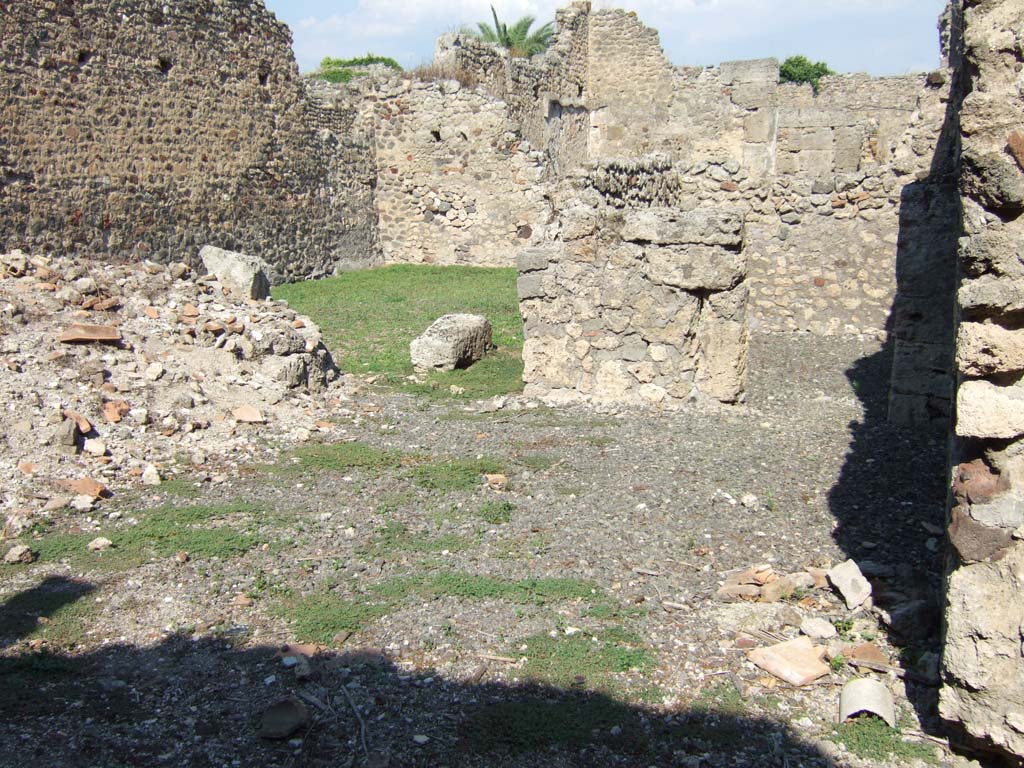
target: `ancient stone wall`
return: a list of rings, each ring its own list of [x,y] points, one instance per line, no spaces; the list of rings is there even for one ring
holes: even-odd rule
[[[1024,25],[1024,3],[1020,0],[987,0],[963,3],[965,98],[960,119],[963,234],[960,244],[959,315],[956,356],[959,379],[956,403],[953,502],[949,531],[951,550],[941,713],[962,724],[970,737],[1024,759],[1024,356],[1024,114],[1019,75],[1024,54],[1020,36]]]
[[[702,398],[732,403],[743,398],[746,374],[747,339],[743,211],[684,191],[719,186],[711,177],[676,171],[667,164],[656,162],[608,163],[563,185],[553,197],[558,220],[547,246],[524,251],[519,262],[519,292],[525,329],[524,355],[526,392],[553,402],[586,401],[668,406]],[[636,183],[643,176],[649,184]]]
[[[362,118],[374,137],[377,178],[376,200],[383,257],[389,263],[469,264],[479,266],[512,266],[518,249],[533,240],[533,229],[547,215],[541,185],[545,173],[544,156],[522,140],[517,124],[510,120],[504,104],[480,92],[461,87],[456,81],[424,82],[403,78],[393,78],[379,81],[361,97]]]
[[[256,0],[117,0],[105,3],[19,1],[0,4],[0,165],[0,247],[162,260],[192,259],[206,243],[259,254],[284,276],[299,277],[330,273],[339,265],[374,261],[375,227],[367,178],[367,147],[345,132],[344,115],[326,105],[308,104],[290,47],[290,33]]]
[[[948,101],[948,80],[943,74],[882,78],[848,75],[825,78],[817,95],[809,85],[780,84],[776,60],[729,62],[715,68],[676,68],[663,56],[657,34],[634,15],[620,10],[591,10],[588,3],[576,3],[559,13],[559,33],[549,53],[529,60],[511,58],[484,44],[453,35],[439,43],[439,56],[474,75],[489,93],[506,101],[510,115],[533,145],[545,150],[554,178],[595,163],[658,154],[681,168],[710,163],[722,186],[712,192],[747,211],[747,245],[750,256],[751,322],[764,330],[830,333],[887,332],[899,281],[896,277],[901,224],[927,220],[934,231],[944,212],[932,205],[933,195],[903,194],[904,188],[929,177]],[[913,381],[936,357],[904,344],[903,389],[910,399],[896,403],[900,414],[924,408]],[[907,237],[903,242],[911,250],[918,241]]]

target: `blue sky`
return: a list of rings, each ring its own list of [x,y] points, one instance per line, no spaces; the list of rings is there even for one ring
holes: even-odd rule
[[[620,7],[636,11],[644,22],[660,31],[662,47],[676,65],[709,65],[731,60],[803,54],[815,60],[824,59],[838,72],[865,71],[874,74],[897,74],[934,69],[939,63],[937,20],[946,0],[666,0],[595,0],[594,7]],[[403,66],[413,67],[431,60],[435,37],[460,25],[490,18],[489,0],[275,0],[264,0],[267,7],[292,28],[296,56],[302,71],[312,70],[323,56],[353,57],[370,51],[397,59]],[[527,13],[543,21],[553,18],[555,8],[566,3],[555,0],[493,0],[502,20],[514,20]]]

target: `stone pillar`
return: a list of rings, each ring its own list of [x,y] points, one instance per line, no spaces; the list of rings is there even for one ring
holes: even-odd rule
[[[1024,215],[1024,101],[1020,92],[1021,49],[1020,32],[1024,27],[1024,0],[974,0],[963,3],[965,97],[961,117],[962,134],[961,175],[963,226],[959,257],[960,277],[956,361],[958,373],[954,446],[946,641],[941,715],[962,725],[968,735],[983,745],[1024,759]]]

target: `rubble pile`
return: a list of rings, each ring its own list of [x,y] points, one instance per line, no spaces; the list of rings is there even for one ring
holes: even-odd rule
[[[336,367],[316,325],[279,301],[246,299],[232,293],[212,275],[198,276],[183,262],[166,266],[149,263],[114,265],[76,259],[32,256],[17,251],[0,256],[0,426],[6,446],[0,456],[6,536],[15,536],[32,522],[33,515],[70,506],[87,512],[114,489],[140,484],[155,485],[178,472],[218,472],[255,459],[258,452],[309,439],[316,430],[332,428],[326,417],[348,399]]]

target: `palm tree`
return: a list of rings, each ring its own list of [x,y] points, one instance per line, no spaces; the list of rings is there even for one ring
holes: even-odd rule
[[[511,55],[517,57],[530,57],[547,49],[551,44],[555,31],[553,22],[547,23],[531,33],[530,29],[536,19],[531,16],[524,16],[511,26],[500,21],[492,4],[491,9],[494,22],[493,27],[483,21],[477,24],[479,32],[469,32],[483,41],[494,43],[510,51]]]

